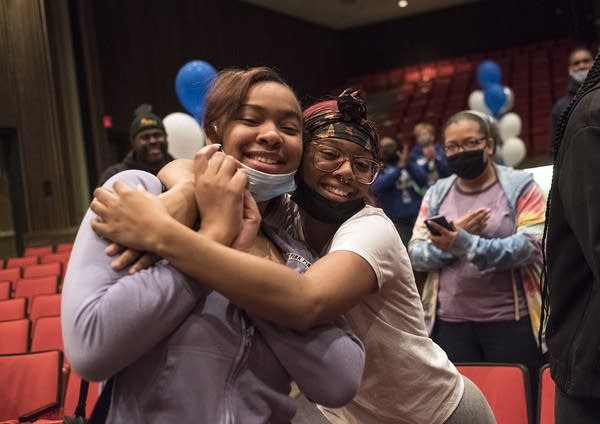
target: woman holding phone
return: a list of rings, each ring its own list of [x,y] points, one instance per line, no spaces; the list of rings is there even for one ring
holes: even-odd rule
[[[454,175],[437,181],[425,194],[409,246],[409,253],[414,270],[428,272],[422,296],[428,328],[433,338],[446,352],[453,362],[497,362],[520,363],[528,367],[533,379],[537,374],[537,352],[536,337],[540,324],[541,300],[538,280],[542,262],[542,237],[545,213],[545,198],[530,173],[495,164],[492,159],[498,140],[498,131],[492,119],[487,115],[471,111],[464,111],[451,116],[444,128],[444,147],[450,168]]]

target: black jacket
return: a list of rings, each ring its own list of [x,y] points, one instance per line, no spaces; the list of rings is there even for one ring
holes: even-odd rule
[[[101,186],[111,177],[116,174],[125,170],[134,169],[142,170],[150,173],[156,175],[163,166],[175,159],[168,153],[166,153],[165,160],[164,162],[150,166],[139,160],[135,150],[130,150],[125,157],[123,161],[112,165],[105,169],[99,179],[97,185]]]
[[[551,193],[550,212],[547,231],[547,257],[550,313],[546,336],[549,349],[552,376],[560,388],[569,395],[600,398],[600,82],[588,89],[571,112],[558,154],[558,161],[554,171],[556,175]]]
[[[563,113],[567,108],[580,87],[581,87],[582,83],[578,82],[571,77],[570,76],[568,87],[567,94],[557,100],[553,107],[552,112],[552,131],[550,137],[549,153],[552,158],[553,156],[554,147],[553,142],[560,119]]]

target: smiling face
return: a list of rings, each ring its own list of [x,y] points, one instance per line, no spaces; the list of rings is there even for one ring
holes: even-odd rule
[[[300,106],[294,94],[288,87],[276,82],[267,81],[254,84],[248,92],[247,98],[225,126],[221,139],[224,152],[234,157],[247,166],[256,170],[273,174],[284,174],[292,172],[298,168],[302,154],[302,116]]]
[[[478,122],[470,119],[462,119],[447,126],[444,132],[444,146],[447,156],[452,156],[458,153],[470,150],[476,150],[483,149],[483,159],[486,163],[494,153],[493,142],[490,138],[486,138]]]
[[[369,185],[357,181],[352,167],[351,160],[360,164],[361,158],[375,159],[371,153],[366,149],[353,142],[335,138],[325,138],[319,140],[319,145],[336,149],[344,155],[345,159],[339,168],[331,172],[322,171],[315,166],[315,156],[317,145],[313,141],[306,147],[302,163],[302,177],[305,183],[313,190],[322,196],[334,202],[348,202],[346,201],[365,198],[369,189]]]
[[[163,163],[166,159],[167,151],[167,138],[165,132],[158,128],[149,128],[136,133],[132,142],[133,149],[138,152],[138,158],[143,162],[151,165]]]

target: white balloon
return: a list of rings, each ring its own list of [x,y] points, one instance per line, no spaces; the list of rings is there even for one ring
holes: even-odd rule
[[[167,135],[169,153],[177,159],[182,158],[193,159],[195,153],[205,145],[205,136],[203,130],[195,119],[191,116],[185,113],[175,112],[166,116],[163,120]]]
[[[504,104],[499,111],[500,116],[501,115],[505,113],[510,111],[514,105],[514,103],[515,99],[513,90],[509,87],[504,85],[503,89],[506,99]]]
[[[502,150],[503,158],[506,165],[513,167],[517,165],[525,158],[526,154],[526,148],[524,142],[520,138],[516,137],[511,137],[505,140]]]
[[[511,137],[516,137],[521,134],[522,127],[522,123],[521,118],[517,114],[513,112],[509,112],[500,119],[498,123],[499,131],[503,140],[507,139]]]
[[[475,90],[469,95],[468,102],[469,108],[471,109],[491,115],[491,111],[486,107],[484,99],[484,94],[482,90]]]

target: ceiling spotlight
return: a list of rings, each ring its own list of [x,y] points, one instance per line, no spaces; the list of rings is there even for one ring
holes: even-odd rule
[[[398,6],[402,8],[404,8],[408,6],[408,1],[406,0],[401,0],[398,2]]]

